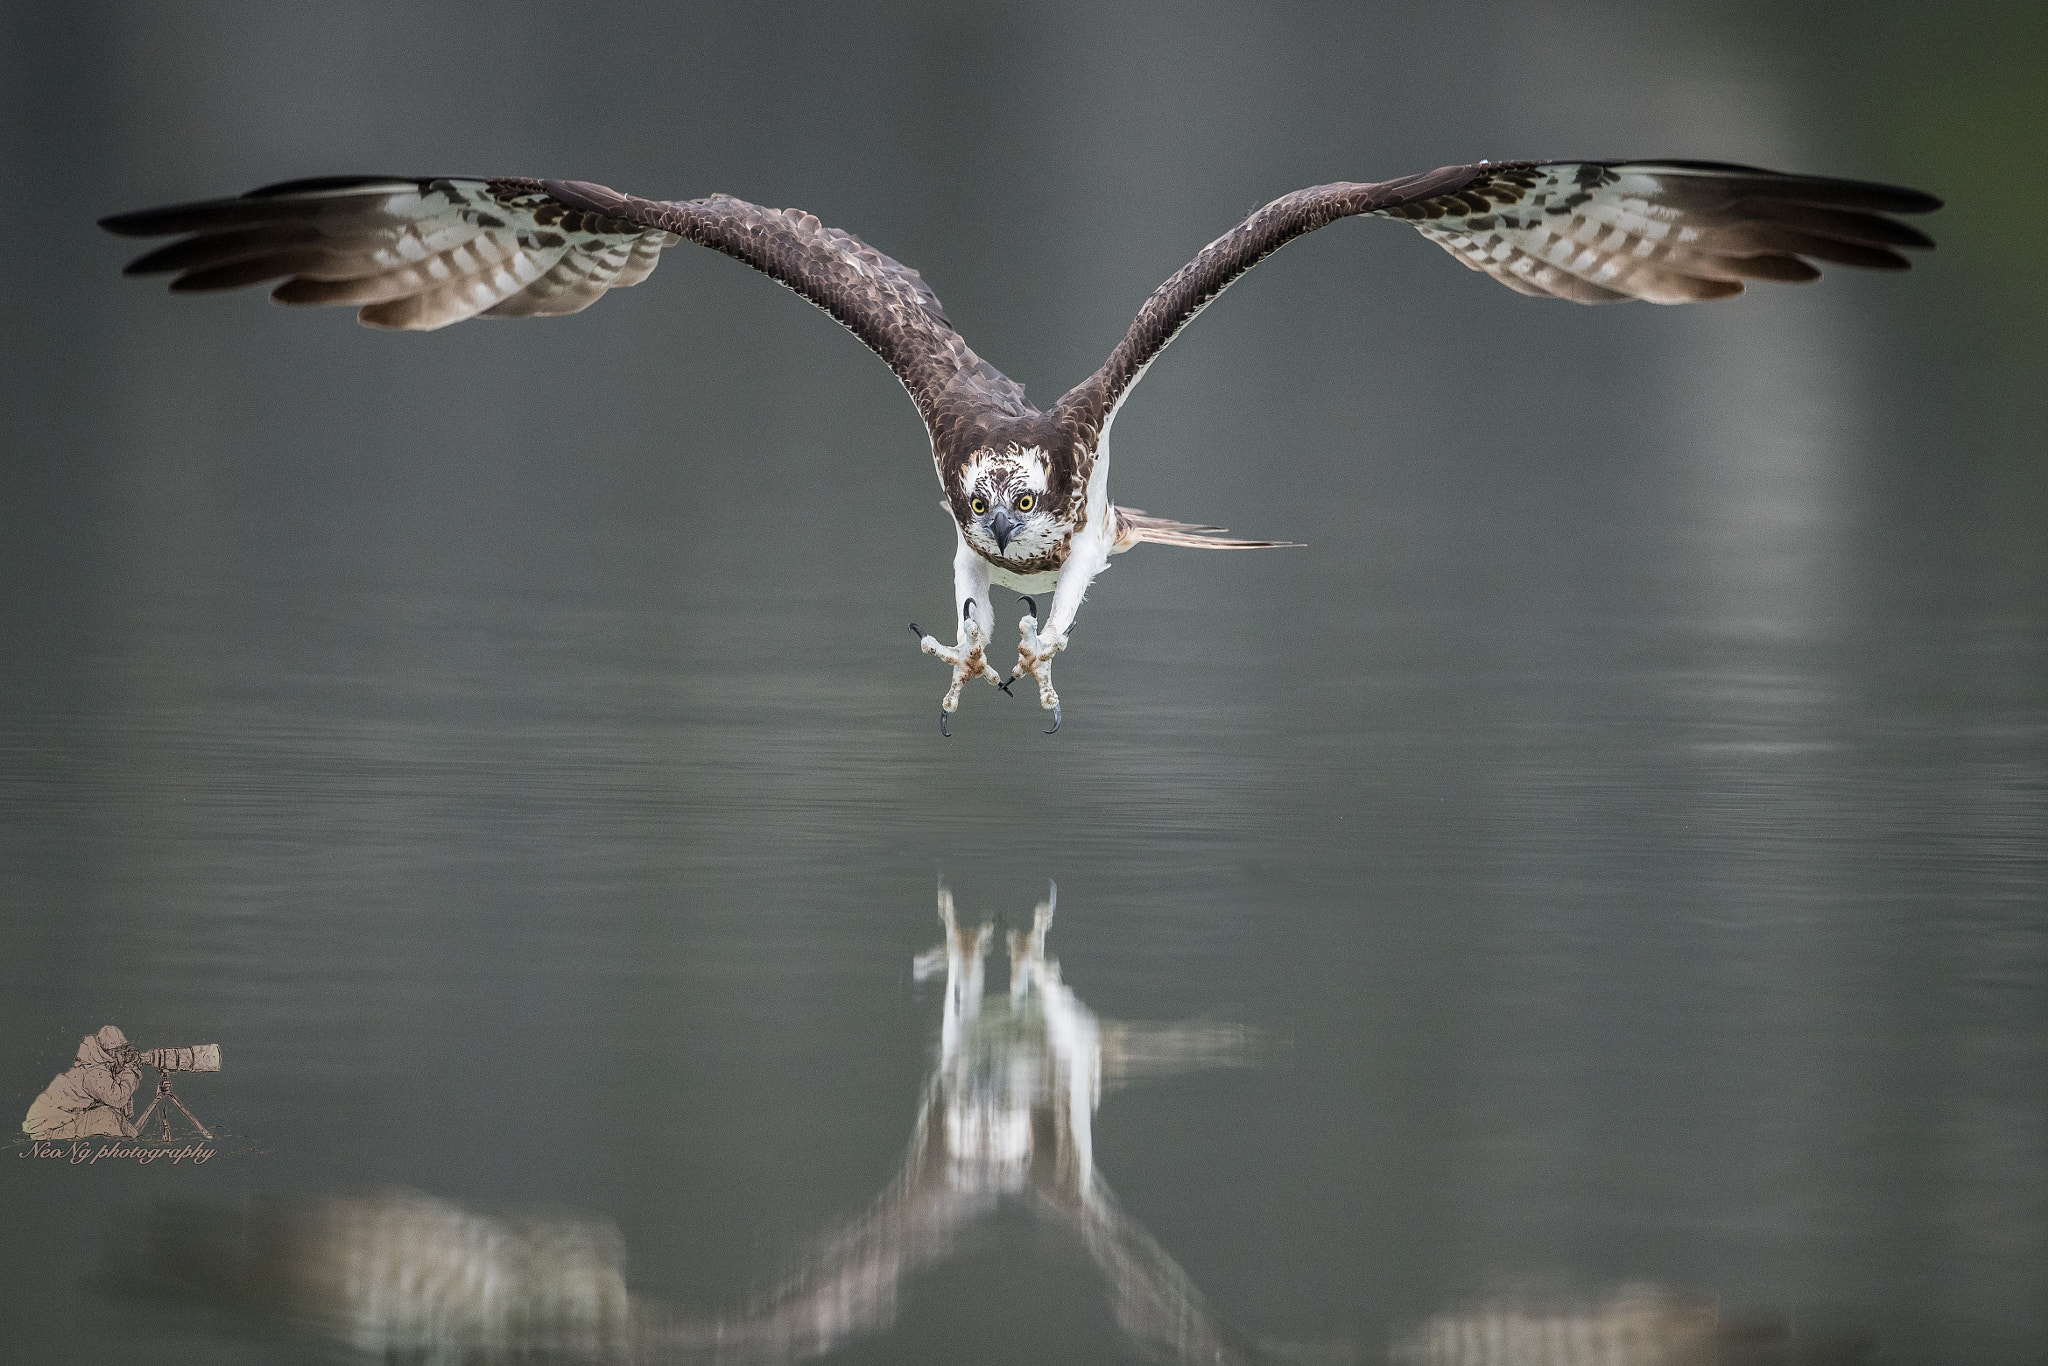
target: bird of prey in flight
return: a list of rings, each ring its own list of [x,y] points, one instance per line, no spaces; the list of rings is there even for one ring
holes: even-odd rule
[[[1819,277],[1814,261],[1878,269],[1907,268],[1897,249],[1931,247],[1928,237],[1886,215],[1931,212],[1941,201],[1911,189],[1716,163],[1683,161],[1478,162],[1377,183],[1335,183],[1299,190],[1268,203],[1201,251],[1152,295],[1104,364],[1045,411],[967,346],[920,274],[801,210],[773,210],[721,194],[690,201],[650,201],[583,181],[349,176],[292,181],[225,199],[146,210],[101,220],[114,234],[180,237],[128,266],[133,274],[178,272],[173,291],[211,291],[282,279],[271,297],[286,304],[353,304],[369,326],[427,331],[472,317],[550,316],[582,311],[606,291],[645,280],[665,248],[687,239],[739,259],[807,298],[852,331],[889,365],[924,417],[944,498],[958,528],[953,567],[958,626],[952,645],[911,625],[921,647],[952,669],[939,716],[942,734],[967,682],[979,678],[1003,688],[1029,675],[1057,731],[1061,714],[1050,663],[1066,646],[1087,586],[1113,555],[1140,543],[1246,550],[1285,543],[1224,538],[1219,530],[1113,505],[1107,487],[1111,424],[1128,393],[1174,336],[1238,276],[1294,238],[1350,215],[1403,219],[1466,265],[1524,294],[1588,304],[1635,299],[1672,304],[1733,297],[1747,280],[1806,281]],[[1052,594],[1045,622],[1027,595],[1017,661],[1006,680],[989,662],[992,581],[1024,595]]]

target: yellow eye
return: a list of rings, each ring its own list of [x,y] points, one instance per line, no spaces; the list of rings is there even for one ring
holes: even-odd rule
[[[1029,512],[1035,504],[1034,496],[1028,493],[1017,498],[1015,505],[1020,512]]]
[[[980,497],[973,497],[970,502],[970,508],[975,515],[980,515],[986,513],[988,509],[988,505],[985,500]]]

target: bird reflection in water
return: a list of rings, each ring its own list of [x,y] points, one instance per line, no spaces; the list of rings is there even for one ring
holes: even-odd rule
[[[1058,890],[1036,907],[1029,931],[1008,933],[1008,995],[989,998],[986,968],[995,926],[962,927],[951,892],[941,885],[937,898],[944,939],[912,964],[918,980],[945,980],[938,1056],[900,1173],[864,1215],[831,1237],[751,1315],[694,1328],[682,1334],[720,1360],[791,1360],[823,1354],[850,1337],[888,1325],[904,1277],[947,1256],[968,1228],[994,1215],[1005,1199],[1021,1199],[1050,1222],[1073,1231],[1105,1274],[1120,1326],[1149,1349],[1179,1359],[1221,1363],[1257,1357],[1216,1323],[1183,1270],[1118,1204],[1093,1165],[1092,1118],[1105,1092],[1131,1079],[1250,1061],[1250,1034],[1240,1025],[1202,1021],[1150,1025],[1101,1020],[1079,1000],[1045,950]]]
[[[525,1361],[773,1363],[810,1359],[891,1324],[903,1279],[949,1255],[967,1230],[1015,1199],[1074,1234],[1106,1276],[1119,1324],[1151,1354],[1208,1362],[1256,1361],[1262,1354],[1218,1325],[1181,1267],[1121,1208],[1094,1168],[1091,1119],[1105,1092],[1137,1078],[1250,1061],[1250,1033],[1239,1025],[1208,1021],[1148,1025],[1101,1020],[1078,999],[1045,949],[1058,889],[1036,908],[1029,931],[1008,933],[1008,994],[990,999],[985,985],[995,926],[962,927],[943,884],[937,902],[944,940],[913,962],[917,980],[945,979],[938,1057],[900,1173],[864,1214],[825,1238],[781,1282],[740,1310],[698,1314],[627,1292],[621,1238],[611,1224],[577,1219],[486,1216],[416,1193],[261,1201],[245,1211],[168,1204],[155,1210],[142,1248],[116,1256],[106,1279],[110,1287],[224,1309],[243,1328],[312,1335],[379,1357],[457,1362]]]
[[[106,1288],[222,1310],[243,1331],[313,1337],[384,1360],[445,1362],[778,1363],[812,1359],[892,1323],[902,1281],[948,1256],[965,1232],[1013,1200],[1075,1237],[1104,1276],[1118,1324],[1145,1356],[1194,1363],[1365,1361],[1358,1345],[1251,1342],[1222,1326],[1180,1266],[1119,1204],[1093,1164],[1092,1117],[1105,1093],[1135,1078],[1250,1062],[1253,1039],[1242,1026],[1206,1021],[1145,1025],[1102,1020],[1079,1000],[1045,950],[1058,889],[1036,908],[1029,931],[1008,933],[1008,994],[990,1000],[985,977],[995,926],[961,927],[952,896],[942,885],[937,903],[945,938],[913,963],[917,979],[945,978],[938,1056],[900,1173],[864,1214],[818,1242],[790,1274],[742,1309],[702,1314],[629,1293],[621,1237],[610,1223],[558,1217],[485,1216],[418,1193],[260,1201],[245,1211],[171,1204],[155,1209],[142,1246],[109,1259]],[[1711,1304],[1648,1287],[1565,1308],[1496,1307],[1434,1317],[1375,1356],[1407,1366],[1450,1366],[1511,1361],[1536,1366],[1682,1366],[1711,1362],[1854,1361],[1861,1355],[1794,1353],[1783,1322],[1739,1328],[1723,1323]]]

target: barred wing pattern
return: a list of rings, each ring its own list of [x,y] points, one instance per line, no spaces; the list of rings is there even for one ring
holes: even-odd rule
[[[1892,247],[1931,248],[1926,235],[1882,215],[1931,211],[1940,202],[1918,192],[1867,183],[1788,175],[1719,163],[1665,162],[1657,163],[1560,163],[1493,167],[1453,194],[1378,210],[1380,216],[1405,220],[1466,264],[1526,294],[1590,304],[1637,299],[1673,305],[1742,294],[1745,280],[1804,282],[1821,277],[1811,260],[1875,269],[1904,270],[1910,263]]]
[[[128,265],[126,274],[176,273],[174,291],[219,291],[282,278],[272,297],[285,304],[357,304],[364,325],[429,331],[475,316],[545,316],[579,312],[609,289],[637,284],[651,273],[674,234],[568,208],[528,181],[338,177],[278,184],[235,198],[143,211],[102,220],[102,227],[132,237],[191,234]]]
[[[1369,215],[1405,220],[1462,262],[1525,294],[1590,304],[1634,299],[1680,304],[1739,295],[1746,280],[1807,281],[1820,276],[1812,260],[1876,269],[1904,269],[1910,263],[1893,248],[1933,246],[1925,235],[1885,215],[1932,211],[1941,201],[1917,191],[1871,183],[1784,174],[1720,162],[1482,162],[1374,184],[1337,183],[1305,189],[1272,201],[1209,246],[1154,293],[1103,367],[1059,400],[1059,412],[1079,426],[1105,434],[1121,402],[1155,357],[1208,303],[1259,261],[1296,237],[1348,216]]]
[[[142,211],[101,220],[106,229],[125,236],[186,236],[131,263],[128,274],[178,272],[173,291],[219,291],[282,278],[272,297],[287,304],[353,304],[369,326],[425,331],[473,317],[548,316],[582,311],[608,290],[637,284],[653,271],[664,248],[686,239],[735,257],[790,288],[843,323],[891,366],[936,434],[965,411],[1026,412],[1022,389],[978,358],[951,327],[937,297],[917,273],[800,210],[773,210],[722,195],[686,202],[648,201],[584,182],[519,179],[333,177],[274,185],[234,198]]]

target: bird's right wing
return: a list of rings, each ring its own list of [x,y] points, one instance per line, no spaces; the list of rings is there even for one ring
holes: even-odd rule
[[[650,201],[579,181],[351,176],[287,182],[233,198],[140,211],[101,220],[107,230],[126,236],[183,236],[130,264],[128,274],[177,273],[173,291],[211,291],[281,279],[272,297],[287,304],[351,304],[367,326],[431,330],[472,317],[547,316],[581,312],[610,289],[636,285],[653,271],[664,248],[687,239],[736,258],[782,283],[841,322],[889,364],[934,432],[954,418],[986,409],[1023,411],[1023,390],[974,354],[948,321],[937,297],[916,272],[800,210],[774,210],[722,195],[682,202]]]
[[[1478,162],[1377,183],[1336,183],[1304,189],[1272,201],[1212,243],[1153,293],[1101,369],[1061,398],[1056,411],[1081,430],[1106,433],[1123,399],[1176,334],[1247,270],[1295,238],[1346,217],[1368,215],[1406,221],[1467,265],[1526,295],[1591,304],[1637,299],[1672,304],[1740,295],[1745,280],[1804,281],[1819,278],[1811,260],[1878,269],[1905,269],[1909,262],[1894,249],[1931,247],[1929,238],[1885,215],[1933,211],[1941,201],[1918,191],[1880,184],[1789,174],[1730,164],[1674,161]]]

